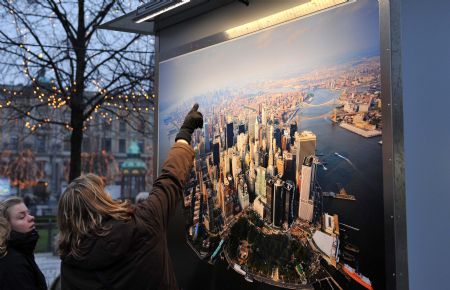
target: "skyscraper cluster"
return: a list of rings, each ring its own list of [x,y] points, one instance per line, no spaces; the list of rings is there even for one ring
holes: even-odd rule
[[[314,208],[317,158],[316,157],[316,135],[308,131],[300,132],[297,123],[284,124],[272,115],[269,117],[270,111],[260,105],[256,113],[238,119],[228,115],[212,116],[206,120],[202,134],[194,135],[194,145],[199,146],[195,169],[195,177],[191,184],[190,199],[200,199],[203,205],[198,206],[198,202],[194,202],[192,226],[198,223],[208,224],[209,231],[218,231],[235,215],[250,206],[257,212],[266,223],[275,227],[289,227],[296,218],[311,222],[313,218]]]

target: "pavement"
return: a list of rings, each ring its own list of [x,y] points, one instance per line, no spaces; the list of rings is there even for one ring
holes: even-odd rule
[[[36,253],[35,256],[35,260],[40,269],[44,275],[47,283],[48,289],[50,289],[56,279],[60,274],[60,266],[61,262],[59,256],[52,255],[54,254],[50,252],[48,253]]]

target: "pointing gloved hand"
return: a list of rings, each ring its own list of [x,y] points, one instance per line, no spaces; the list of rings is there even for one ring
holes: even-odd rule
[[[186,140],[190,145],[191,141],[191,136],[195,129],[204,127],[203,126],[203,115],[198,111],[199,105],[196,103],[186,116],[178,134],[176,135],[175,142],[179,139],[183,139]]]

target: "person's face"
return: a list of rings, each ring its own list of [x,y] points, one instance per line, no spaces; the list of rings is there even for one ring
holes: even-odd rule
[[[11,225],[11,229],[17,232],[22,233],[27,233],[34,229],[35,227],[34,216],[30,215],[28,209],[24,203],[20,203],[13,206],[8,209],[9,216],[9,220]]]

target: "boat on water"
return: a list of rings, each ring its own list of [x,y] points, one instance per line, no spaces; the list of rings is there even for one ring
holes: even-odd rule
[[[373,288],[370,279],[361,274],[356,272],[355,269],[350,266],[346,264],[344,264],[344,265],[342,268],[345,273],[351,278],[366,289],[373,290]]]
[[[253,283],[253,279],[248,275],[245,275],[245,280],[248,282]]]
[[[241,266],[237,264],[234,264],[233,267],[234,270],[238,273],[245,276],[246,274],[246,272],[242,270]]]
[[[322,196],[325,197],[332,197],[332,198],[348,200],[352,201],[356,201],[356,199],[353,195],[349,195],[345,190],[345,189],[342,188],[339,192],[340,193],[330,192],[322,192]]]
[[[346,191],[345,188],[342,187],[339,191],[340,192],[335,195],[335,198],[349,200],[355,201],[356,199],[353,195],[349,195]]]
[[[360,251],[358,247],[352,244],[348,243],[344,246],[344,249],[355,253],[359,253],[359,251]]]
[[[345,195],[340,194],[336,194],[335,198],[349,200],[354,201],[357,199],[352,195],[345,194]]]
[[[304,96],[303,102],[310,103],[311,103],[312,99],[313,101],[314,94],[310,92],[308,93],[307,94],[305,98]]]
[[[342,258],[347,261],[352,262],[356,261],[355,260],[355,256],[351,254],[346,251],[343,251],[343,253]]]
[[[325,197],[331,197],[335,198],[336,194],[337,193],[331,192],[322,192],[322,196]]]

